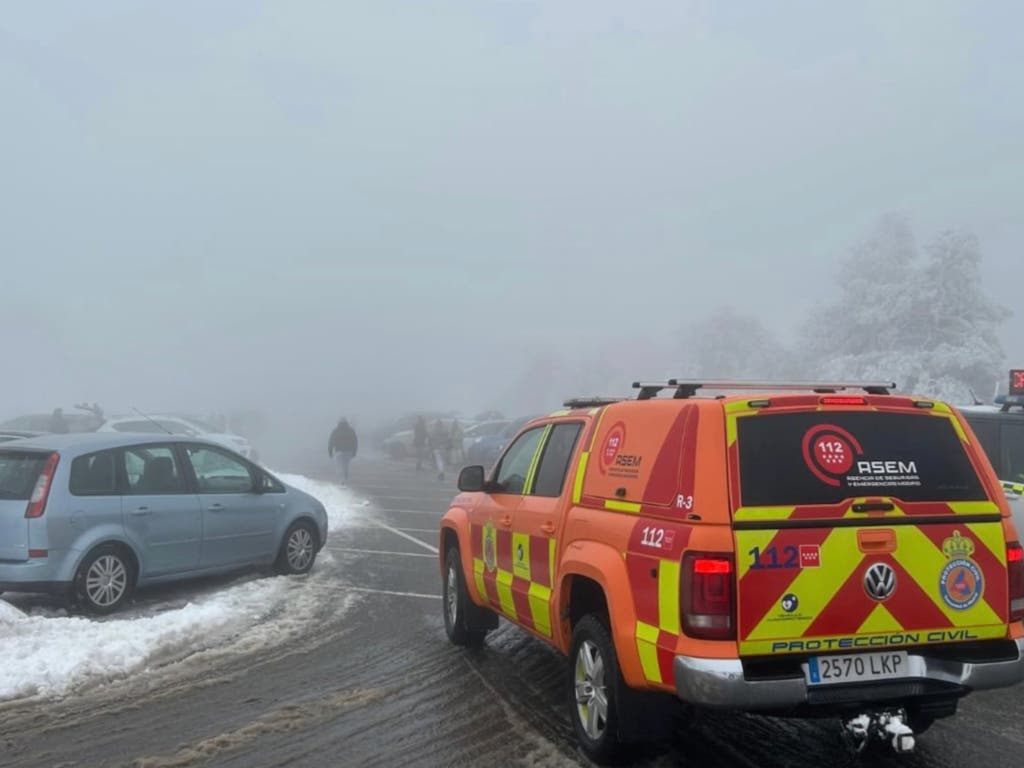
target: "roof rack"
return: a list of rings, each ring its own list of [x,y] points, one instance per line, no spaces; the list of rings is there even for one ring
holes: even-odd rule
[[[623,401],[625,398],[613,397],[603,397],[595,396],[593,397],[586,397],[572,398],[564,401],[563,406],[570,409],[599,407]]]
[[[637,400],[651,399],[666,389],[675,389],[673,399],[684,399],[693,397],[699,389],[713,390],[803,391],[811,391],[817,393],[832,393],[842,390],[859,389],[874,395],[886,395],[896,388],[895,382],[802,382],[780,381],[712,381],[677,379],[672,378],[665,382],[634,382],[632,387],[639,390]]]

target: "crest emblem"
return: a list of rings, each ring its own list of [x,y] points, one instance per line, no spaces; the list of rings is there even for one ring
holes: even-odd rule
[[[961,535],[959,531],[954,531],[952,536],[943,541],[942,551],[949,561],[941,571],[939,579],[939,591],[945,603],[954,610],[966,610],[975,605],[984,592],[984,578],[980,568],[971,558],[975,550],[975,543],[969,538]]]
[[[483,558],[485,566],[489,572],[496,570],[496,535],[495,528],[492,522],[488,521],[483,527]]]

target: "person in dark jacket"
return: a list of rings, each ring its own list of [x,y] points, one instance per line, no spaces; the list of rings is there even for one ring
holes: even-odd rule
[[[356,433],[346,419],[342,418],[330,435],[328,449],[329,456],[333,458],[338,464],[342,485],[347,485],[350,477],[350,465],[357,452],[358,446],[358,439]]]

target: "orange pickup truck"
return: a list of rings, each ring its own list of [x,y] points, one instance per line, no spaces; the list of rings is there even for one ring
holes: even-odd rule
[[[691,705],[791,716],[839,716],[854,747],[885,740],[900,752],[914,749],[914,733],[955,712],[960,698],[972,691],[1008,686],[1024,679],[1024,558],[1002,488],[966,422],[954,408],[934,400],[893,394],[891,384],[707,382],[637,383],[635,400],[574,400],[561,411],[526,424],[491,470],[467,466],[439,531],[446,634],[456,644],[479,644],[502,616],[569,656],[567,699],[579,744],[600,763],[618,757],[624,745],[649,737],[669,693]]]

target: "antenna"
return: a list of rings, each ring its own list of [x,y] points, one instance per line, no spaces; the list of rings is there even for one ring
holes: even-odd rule
[[[174,433],[173,433],[161,424],[140,410],[132,406],[132,411],[133,411],[146,419],[156,426],[162,431],[174,437]]]

